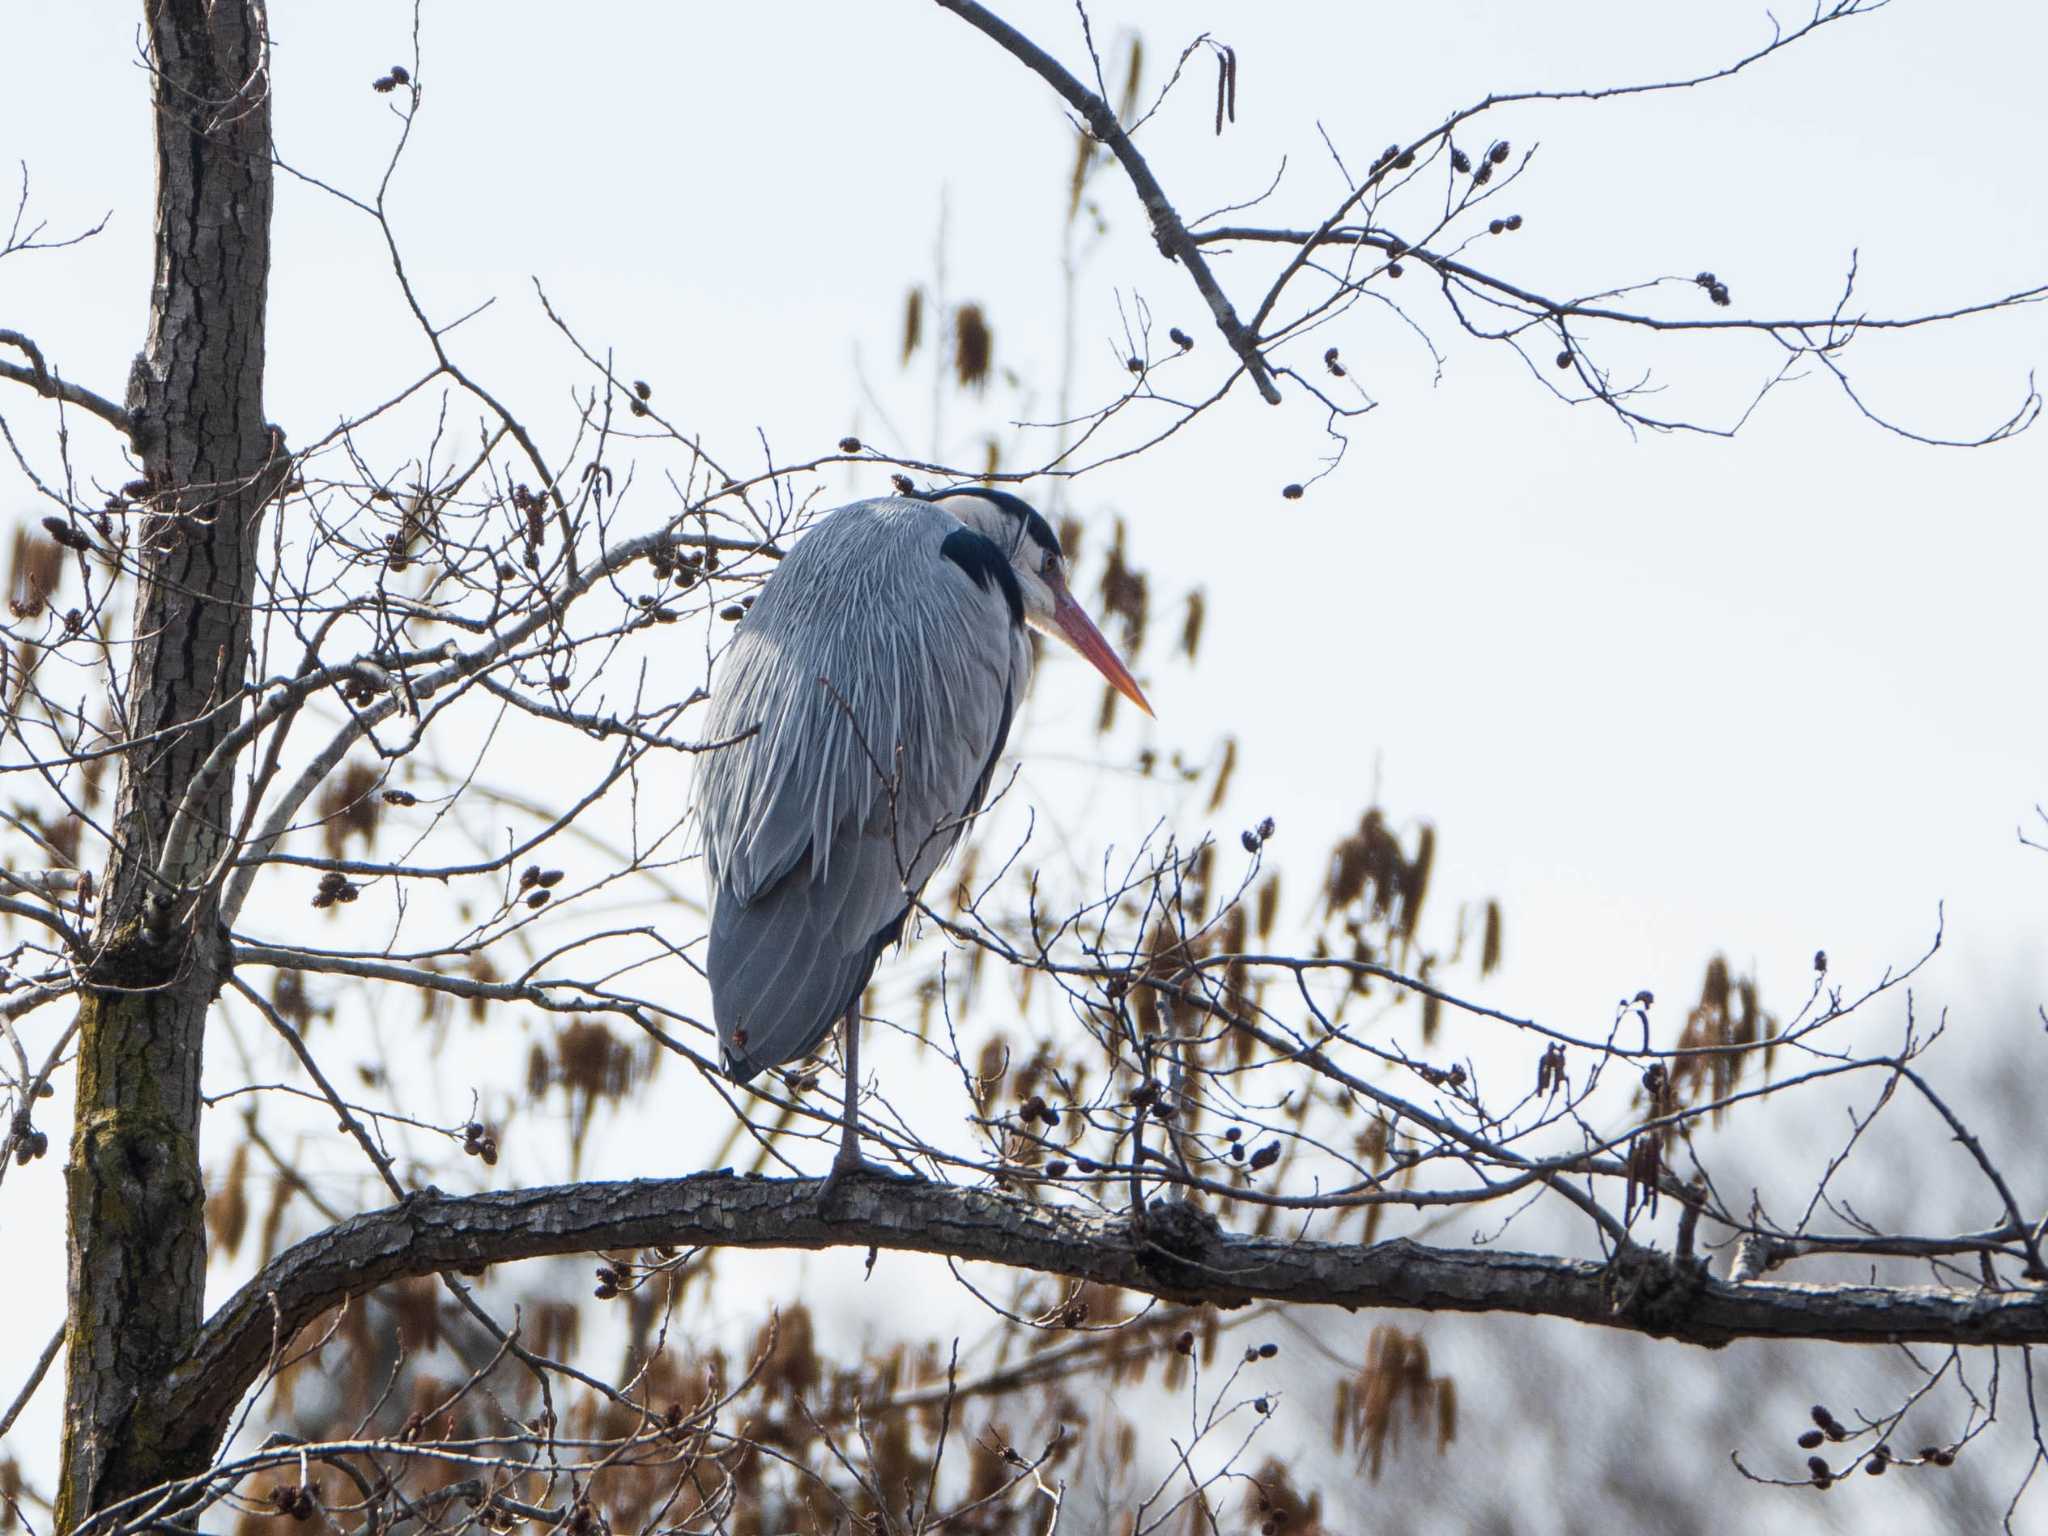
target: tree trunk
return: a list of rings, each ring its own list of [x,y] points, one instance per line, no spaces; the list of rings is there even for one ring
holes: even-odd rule
[[[139,569],[130,670],[119,728],[133,745],[123,758],[112,853],[81,1019],[75,1127],[67,1176],[69,1248],[67,1413],[57,1528],[65,1532],[106,1503],[203,1467],[135,1409],[138,1398],[191,1344],[201,1323],[205,1264],[204,1197],[198,1150],[203,1028],[225,966],[214,901],[233,797],[233,774],[221,773],[195,806],[198,830],[171,866],[160,869],[167,826],[215,744],[235,725],[248,662],[261,511],[275,490],[283,458],[261,411],[272,179],[266,18],[259,0],[143,0],[155,105],[157,195],[155,269],[147,346],[132,370],[128,403],[147,485],[130,542]]]

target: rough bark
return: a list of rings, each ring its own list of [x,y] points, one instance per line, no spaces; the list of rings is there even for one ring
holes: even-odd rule
[[[136,1405],[190,1349],[202,1317],[205,1247],[198,1141],[203,1027],[225,965],[212,894],[234,787],[227,774],[194,807],[200,829],[173,867],[159,868],[164,832],[210,750],[234,725],[248,658],[259,519],[274,486],[275,446],[261,409],[272,187],[265,15],[256,0],[144,0],[144,25],[154,77],[157,168],[156,255],[148,340],[129,380],[130,437],[147,473],[130,542],[140,565],[122,731],[135,746],[124,756],[111,860],[81,1018],[75,1127],[67,1176],[69,1254],[67,1408],[58,1527],[65,1531],[106,1502],[190,1470]]]
[[[189,1440],[173,1448],[184,1463],[201,1466],[241,1398],[298,1330],[338,1304],[395,1280],[531,1257],[649,1247],[875,1248],[981,1260],[1099,1282],[1175,1300],[1231,1307],[1265,1299],[1344,1307],[1521,1313],[1612,1327],[1713,1347],[1742,1338],[1792,1338],[1862,1343],[2048,1344],[2048,1291],[1967,1294],[1926,1287],[1724,1282],[1708,1277],[1703,1265],[1636,1248],[1612,1265],[1497,1250],[1445,1250],[1403,1241],[1364,1245],[1230,1234],[1187,1206],[1156,1207],[1142,1234],[1120,1221],[1089,1220],[1000,1193],[906,1181],[862,1180],[820,1206],[815,1183],[716,1172],[675,1179],[582,1184],[453,1198],[432,1192],[329,1228],[281,1254],[210,1319],[190,1356],[148,1402],[148,1413]]]

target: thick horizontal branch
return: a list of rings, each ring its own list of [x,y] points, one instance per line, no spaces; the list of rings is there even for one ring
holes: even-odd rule
[[[238,1402],[296,1331],[329,1309],[391,1281],[527,1258],[657,1246],[801,1249],[872,1248],[995,1263],[1135,1290],[1178,1302],[1233,1308],[1258,1300],[1345,1307],[1517,1313],[1612,1327],[1713,1347],[1748,1336],[1864,1343],[2048,1344],[2048,1291],[1969,1293],[1926,1287],[1729,1283],[1649,1250],[1630,1249],[1614,1265],[1497,1250],[1438,1249],[1400,1240],[1371,1245],[1232,1235],[1184,1206],[1163,1210],[1140,1232],[1122,1220],[1087,1217],[996,1192],[907,1180],[857,1179],[821,1207],[818,1181],[769,1179],[720,1171],[673,1179],[579,1184],[456,1197],[433,1193],[335,1225],[281,1254],[208,1321],[189,1359],[169,1375],[158,1397],[137,1407],[164,1433],[209,1453]]]

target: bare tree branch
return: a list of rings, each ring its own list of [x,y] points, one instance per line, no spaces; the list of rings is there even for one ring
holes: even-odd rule
[[[1282,398],[1255,336],[1241,321],[1170,200],[1106,101],[1086,88],[1056,60],[1007,23],[973,0],[937,0],[939,4],[979,30],[1049,83],[1084,120],[1091,134],[1110,149],[1127,173],[1144,207],[1161,254],[1182,264],[1209,306],[1217,327],[1268,404],[1280,404]]]
[[[1967,1294],[1933,1287],[1728,1283],[1648,1250],[1630,1247],[1612,1264],[1491,1250],[1438,1249],[1402,1240],[1373,1245],[1227,1234],[1198,1214],[1135,1232],[1126,1222],[1086,1219],[1001,1194],[912,1181],[862,1180],[826,1211],[816,1203],[820,1181],[767,1179],[717,1172],[669,1180],[592,1183],[455,1197],[431,1192],[334,1226],[284,1252],[222,1307],[148,1409],[170,1431],[212,1437],[284,1337],[345,1300],[399,1279],[540,1256],[650,1247],[872,1248],[986,1261],[1084,1279],[1183,1302],[1235,1307],[1260,1299],[1342,1307],[1505,1312],[1561,1318],[1716,1347],[1740,1338],[1793,1338],[1858,1343],[2048,1344],[2048,1291]]]
[[[126,435],[132,433],[132,422],[126,410],[92,391],[63,379],[48,368],[42,353],[35,343],[22,333],[9,329],[0,329],[0,344],[10,344],[24,352],[31,359],[31,367],[0,361],[0,377],[27,385],[42,396],[78,406],[105,421]]]

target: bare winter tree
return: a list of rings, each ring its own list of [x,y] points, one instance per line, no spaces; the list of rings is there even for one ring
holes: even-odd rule
[[[374,82],[399,124],[381,181],[352,189],[275,155],[267,17],[256,0],[147,0],[141,11],[156,143],[155,269],[147,333],[125,391],[68,380],[28,330],[0,330],[44,437],[0,423],[46,514],[15,536],[6,638],[5,1137],[0,1177],[44,1174],[39,1108],[70,1083],[68,1315],[0,1422],[1,1433],[65,1360],[63,1445],[4,1463],[7,1519],[99,1536],[319,1518],[337,1529],[962,1530],[1316,1528],[1324,1505],[1265,1431],[1284,1381],[1262,1329],[1319,1307],[1528,1314],[1713,1348],[1741,1339],[1902,1346],[1918,1374],[1856,1415],[1818,1411],[1800,1457],[1750,1475],[1821,1488],[1858,1470],[1937,1476],[2002,1416],[2026,1424],[2021,1488],[2045,1458],[2029,1350],[2048,1341],[2048,1209],[1977,1107],[1942,1097],[1921,1065],[1942,1034],[1909,1004],[1913,966],[1850,984],[1816,954],[1811,992],[1782,1007],[1717,958],[1680,1026],[1645,992],[1590,1034],[1471,1000],[1500,955],[1504,915],[1490,902],[1430,906],[1436,833],[1372,806],[1284,904],[1267,821],[1221,842],[1134,827],[1117,848],[1052,850],[1019,793],[999,791],[962,861],[919,899],[922,936],[883,976],[876,1016],[920,1043],[917,1078],[863,1094],[865,1145],[911,1177],[851,1180],[824,1202],[811,1176],[834,1131],[828,1062],[734,1086],[720,1074],[701,1008],[699,883],[679,788],[697,755],[721,642],[846,467],[907,493],[961,480],[1067,481],[1192,429],[1235,392],[1327,423],[1333,467],[1368,398],[1331,338],[1359,306],[1388,306],[1421,335],[1513,347],[1543,390],[1641,429],[1733,433],[1777,381],[1817,369],[1882,429],[1937,440],[1864,404],[1851,363],[1889,335],[2037,301],[2041,288],[1889,318],[1861,313],[1853,288],[1789,319],[1746,314],[1713,272],[1543,294],[1503,275],[1526,153],[1488,130],[1507,105],[1705,88],[1876,8],[1841,0],[1690,80],[1483,98],[1382,149],[1329,145],[1345,194],[1279,217],[1275,194],[1190,222],[1138,140],[1171,92],[1213,88],[1218,132],[1235,116],[1237,55],[1203,36],[1148,88],[1141,49],[1105,62],[1088,27],[1055,51],[970,0],[940,0],[994,67],[1031,70],[1076,120],[1074,188],[1127,187],[1214,337],[1129,319],[1127,388],[976,464],[848,439],[784,460],[705,440],[541,293],[574,394],[558,420],[526,421],[465,364],[456,327],[412,283],[386,200],[429,99],[421,55]],[[301,443],[267,422],[263,392],[273,176],[305,179],[379,231],[430,363],[405,389]],[[942,1259],[987,1321],[971,1371],[934,1332],[849,1359],[819,1348],[801,1296],[762,1310],[759,1338],[737,1352],[691,1330],[689,1300],[764,1251],[827,1248]],[[1458,1394],[1413,1330],[1391,1320],[1331,1387],[1337,1445],[1373,1471],[1401,1435],[1454,1436]],[[1816,1165],[1803,1208],[1777,1211],[1719,1172],[1714,1132],[1770,1104],[1851,1105],[1853,1130]],[[580,1178],[585,1150],[660,1068],[663,1099],[726,1127],[715,1170],[617,1183]],[[1921,1116],[1962,1149],[1972,1184],[1930,1225],[1867,1219],[1851,1188],[1898,1117]],[[1627,337],[1678,350],[1700,332],[1754,343],[1758,391],[1719,418],[1658,415],[1649,385],[1606,361]],[[948,391],[982,386],[995,344],[985,314],[918,290],[903,341]],[[1105,602],[1134,651],[1162,626],[1123,530],[1090,544]],[[1093,1378],[1192,1405],[1169,1436],[1076,1395]],[[494,1185],[537,1141],[539,1104],[560,1109],[565,1182]],[[1239,748],[1140,768],[1220,806]],[[399,1019],[477,1096],[452,1117]],[[4,258],[62,260],[32,220],[26,184]],[[1527,1069],[1510,1081],[1472,1048],[1474,1030],[1515,1041]],[[533,1260],[596,1255],[595,1299]],[[1970,442],[2010,437],[2038,414],[2032,389]],[[1192,661],[1204,627],[1197,595],[1165,647]],[[335,1144],[378,1193],[337,1199]],[[250,1277],[208,1313],[208,1265]],[[1486,1242],[1432,1244],[1451,1213]],[[522,1069],[494,1080],[472,1040]],[[1540,1252],[1492,1241],[1513,1220]]]

